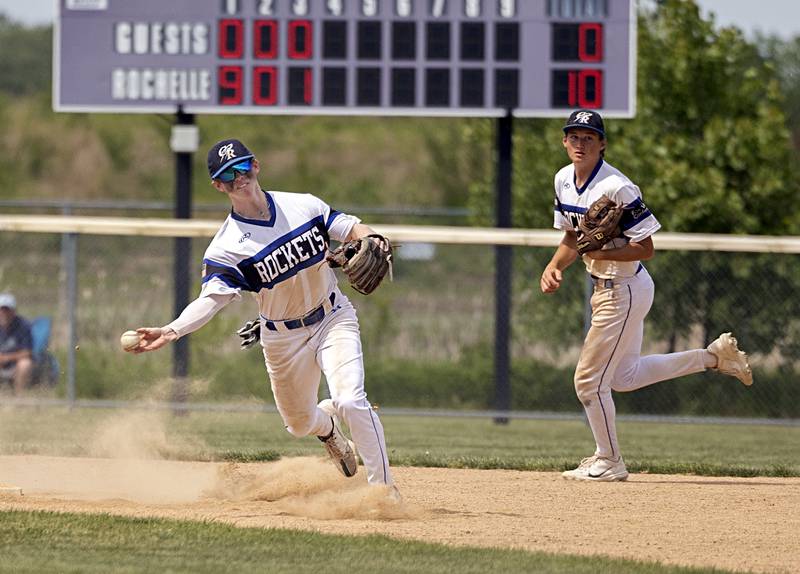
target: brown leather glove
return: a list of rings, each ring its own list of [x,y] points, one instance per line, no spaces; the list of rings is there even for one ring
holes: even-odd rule
[[[577,250],[580,255],[600,249],[607,243],[622,234],[619,223],[623,213],[623,209],[604,194],[589,207],[583,219],[579,224]]]
[[[371,234],[360,239],[348,241],[329,253],[325,258],[332,268],[341,267],[353,288],[359,292],[367,295],[373,292],[379,285],[387,274],[391,275],[392,255],[392,247],[389,239],[377,234]]]

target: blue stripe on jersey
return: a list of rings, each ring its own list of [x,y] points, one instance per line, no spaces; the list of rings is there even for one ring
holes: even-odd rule
[[[591,173],[589,177],[582,187],[578,187],[575,174],[573,176],[573,183],[579,196],[586,190],[601,168],[604,163],[602,157],[596,165]]]
[[[560,211],[563,213],[571,213],[584,214],[587,212],[587,208],[583,207],[575,206],[567,204],[559,203],[560,207],[561,207]]]
[[[637,225],[652,215],[652,213],[642,201],[642,200],[638,198],[622,209],[624,209],[622,217],[620,221],[620,228],[624,231],[629,229]]]
[[[231,213],[230,215],[232,219],[252,225],[267,227],[274,227],[276,220],[276,209],[274,201],[268,193],[262,190],[266,198],[270,214],[269,221],[248,219],[236,213],[231,208]]]
[[[237,267],[244,276],[250,290],[257,292],[264,288],[270,289],[279,283],[291,278],[299,272],[316,264],[325,258],[329,237],[324,226],[323,216],[320,215],[272,242],[255,255],[240,262]]]
[[[238,269],[220,263],[209,259],[203,259],[204,271],[202,284],[214,278],[218,278],[230,287],[247,290],[251,290],[245,279]]]
[[[341,212],[332,209],[330,214],[326,222],[325,223],[325,228],[330,230],[330,226],[337,216],[341,215]]]

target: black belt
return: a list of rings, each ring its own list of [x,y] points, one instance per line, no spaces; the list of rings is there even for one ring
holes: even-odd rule
[[[620,284],[623,280],[626,281],[632,279],[632,277],[619,279],[610,279],[602,278],[592,275],[590,275],[591,280],[594,285],[598,287],[607,288],[612,288],[616,285]],[[645,267],[640,263],[634,275],[635,276]]]
[[[269,331],[279,331],[278,325],[282,325],[287,329],[292,330],[313,325],[321,321],[326,316],[325,304],[323,303],[302,318],[283,321],[277,321],[265,320],[265,325]],[[332,292],[328,298],[332,308],[335,302],[335,292]]]

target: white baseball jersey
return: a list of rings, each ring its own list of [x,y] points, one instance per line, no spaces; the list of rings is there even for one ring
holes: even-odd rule
[[[661,226],[654,216],[644,203],[639,188],[620,171],[601,159],[584,185],[579,189],[575,182],[575,172],[573,163],[565,167],[555,175],[555,197],[554,228],[566,231],[578,231],[578,225],[592,203],[603,195],[607,196],[618,204],[623,204],[624,212],[620,224],[624,237],[609,242],[604,248],[619,247],[630,241],[641,241],[655,233]],[[640,261],[599,261],[583,256],[588,273],[597,277],[608,279],[630,277],[635,275],[640,265]]]
[[[313,195],[270,191],[265,193],[271,216],[269,221],[245,219],[232,211],[211,242],[204,255],[201,297],[213,294],[238,294],[242,291],[254,292],[262,317],[271,320],[299,319],[321,304],[337,286],[336,276],[325,260],[326,251],[331,239],[343,242],[359,219],[331,209],[326,203]]]
[[[331,416],[317,405],[319,382],[324,371],[333,407],[348,426],[367,471],[369,484],[392,484],[383,428],[366,397],[360,332],[355,311],[348,299],[338,290],[336,276],[325,260],[329,240],[345,241],[359,219],[331,209],[325,202],[312,195],[270,191],[265,193],[270,215],[269,221],[247,219],[232,211],[207,248],[203,261],[203,283],[199,300],[211,295],[240,296],[241,290],[254,293],[262,317],[261,342],[275,403],[288,431],[296,436],[323,436],[331,432]],[[335,305],[310,325],[271,329],[269,323],[303,318],[327,301],[334,304],[331,294],[335,294]]]

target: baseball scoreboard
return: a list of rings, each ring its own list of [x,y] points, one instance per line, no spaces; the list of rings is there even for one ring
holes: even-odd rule
[[[471,116],[497,117],[510,111],[518,117],[563,116],[568,109],[582,107],[601,110],[608,116],[631,117],[635,114],[635,1],[631,0],[60,0],[54,40],[54,108],[58,111],[174,112],[180,105],[186,113]]]

